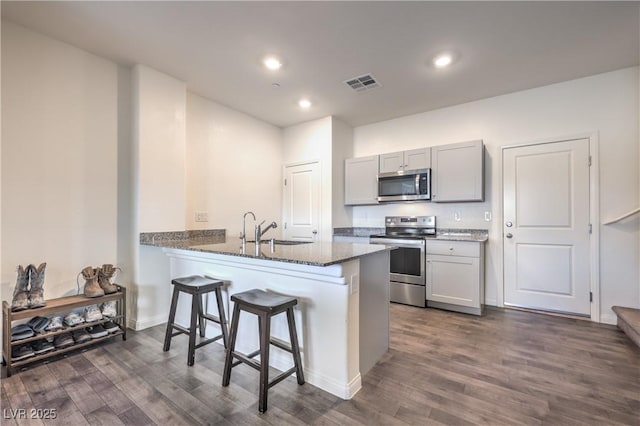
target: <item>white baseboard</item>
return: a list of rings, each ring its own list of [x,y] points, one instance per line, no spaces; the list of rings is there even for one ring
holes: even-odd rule
[[[608,313],[606,314],[601,314],[600,318],[600,322],[605,324],[616,325],[617,323],[617,316],[613,313]]]
[[[137,331],[152,327],[167,322],[167,316],[163,314],[155,317],[142,319],[135,319],[129,318],[127,321],[127,327]]]

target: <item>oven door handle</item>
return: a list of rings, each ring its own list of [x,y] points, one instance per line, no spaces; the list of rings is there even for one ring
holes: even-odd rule
[[[426,245],[426,240],[411,240],[401,239],[379,238],[373,238],[368,241],[372,244],[380,244],[393,245],[401,247],[416,247],[420,248]]]

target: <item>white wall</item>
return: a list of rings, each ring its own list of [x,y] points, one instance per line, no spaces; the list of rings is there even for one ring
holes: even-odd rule
[[[155,232],[185,230],[185,200],[186,92],[186,84],[172,77],[142,65],[136,65],[133,70],[133,89],[136,99],[133,111],[136,122],[136,129],[134,135],[134,142],[138,152],[138,161],[136,174],[139,228],[139,232]]]
[[[351,226],[352,207],[344,205],[344,160],[353,157],[353,128],[336,118],[332,116],[332,218],[332,228]]]
[[[192,93],[187,93],[186,179],[186,219],[187,229],[225,228],[228,237],[236,238],[242,229],[242,214],[247,211],[253,211],[259,221],[263,220],[280,222],[282,201],[281,179],[282,175],[282,133],[281,129]],[[208,222],[195,222],[195,211],[208,211]],[[253,230],[253,221],[250,216],[246,229]],[[273,236],[280,235],[281,228],[269,232]]]
[[[475,139],[483,139],[486,147],[486,201],[482,203],[435,204],[431,203],[353,207],[353,226],[383,226],[383,216],[391,214],[435,214],[440,227],[473,228],[488,228],[491,236],[487,246],[486,297],[487,304],[496,304],[501,266],[502,245],[499,204],[501,196],[500,165],[501,147],[538,140],[592,132],[598,132],[600,147],[600,219],[604,222],[638,206],[639,202],[639,86],[638,66],[580,79],[359,127],[354,129],[354,156],[363,156],[385,152],[437,145]],[[611,226],[600,226],[601,321],[614,322],[611,305],[640,306],[639,264],[640,254],[640,221],[637,217],[627,222]],[[493,212],[493,219],[490,223],[483,220],[484,210]],[[455,210],[461,211],[462,220],[456,223],[452,217]]]
[[[288,165],[306,162],[319,161],[321,169],[322,192],[321,197],[321,209],[320,240],[331,240],[332,236],[331,216],[332,212],[332,156],[331,152],[332,124],[332,117],[327,117],[285,128],[283,134],[283,164]]]
[[[46,262],[45,297],[49,298],[76,293],[76,276],[84,266],[116,262],[117,206],[118,68],[114,63],[9,22],[2,22],[2,299],[11,300],[17,264]]]

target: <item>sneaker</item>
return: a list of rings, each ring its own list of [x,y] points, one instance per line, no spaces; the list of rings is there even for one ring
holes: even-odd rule
[[[92,322],[97,321],[102,319],[102,314],[100,310],[97,305],[90,305],[85,308],[85,312],[84,316],[86,322]]]
[[[100,338],[108,335],[108,332],[107,332],[102,325],[95,325],[97,326],[89,327],[88,326],[87,331],[91,337],[92,338],[97,339],[95,338]]]
[[[33,343],[32,347],[35,354],[39,354],[47,352],[55,349],[54,345],[50,342],[45,339],[41,339]]]
[[[74,341],[72,335],[69,333],[64,333],[59,335],[55,336],[54,341],[54,346],[58,349],[60,349],[68,347],[73,345]]]
[[[46,326],[46,331],[56,331],[61,329],[64,328],[63,324],[63,320],[62,316],[55,316],[51,318],[50,319],[50,323]]]
[[[30,345],[19,345],[21,346],[16,346],[12,348],[11,352],[11,356],[13,361],[17,361],[23,359],[34,356],[35,355],[33,350]]]
[[[76,344],[77,344],[83,343],[92,339],[91,335],[84,329],[80,329],[72,331],[72,336]]]
[[[32,328],[27,324],[21,324],[15,326],[11,328],[11,341],[15,341],[25,339],[34,336],[35,334]]]
[[[74,326],[80,324],[84,322],[84,319],[78,313],[74,312],[71,312],[65,316],[64,321],[68,326]]]
[[[120,328],[117,324],[112,321],[108,321],[102,325],[107,332],[110,333],[114,333],[120,330]]]
[[[42,333],[50,323],[50,319],[46,317],[38,316],[36,316],[31,319],[28,323],[28,325],[32,328],[34,332],[38,333]]]
[[[113,318],[117,316],[116,303],[116,301],[109,301],[102,304],[102,315],[106,317]]]

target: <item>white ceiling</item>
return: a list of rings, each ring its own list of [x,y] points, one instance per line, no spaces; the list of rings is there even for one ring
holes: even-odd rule
[[[336,116],[355,126],[636,65],[640,55],[640,2],[168,2],[2,2],[2,17],[122,64],[142,63],[186,82],[191,91],[281,127],[329,115]],[[359,94],[342,83],[345,79],[371,72],[383,86]],[[447,70],[434,69],[429,59],[444,50],[456,53],[457,61]],[[285,64],[279,72],[269,72],[260,63],[266,53],[278,54]],[[308,111],[301,111],[296,102],[305,95],[314,103]],[[272,87],[274,82],[281,84],[279,90]]]

